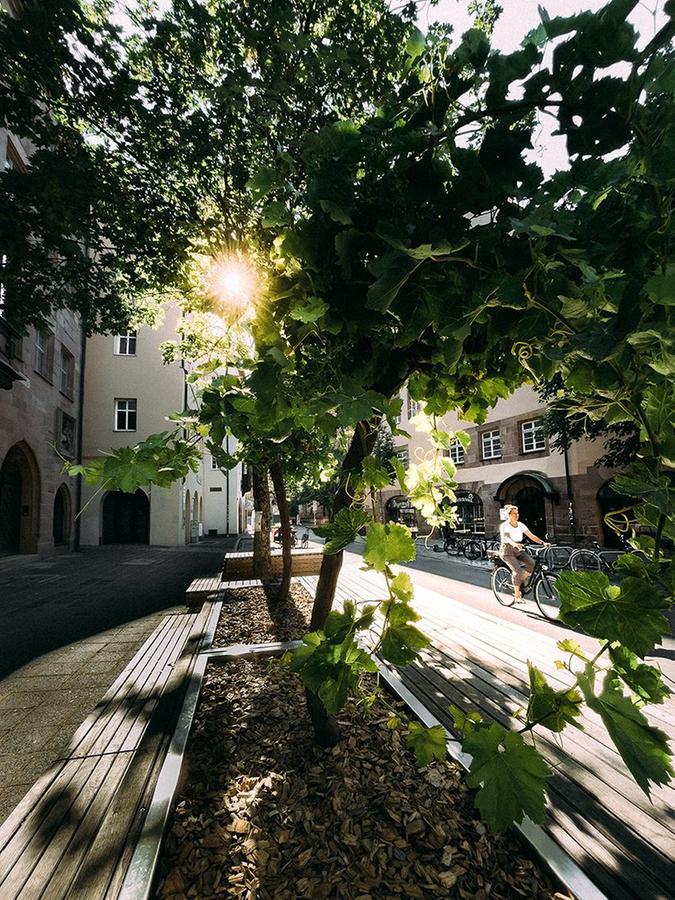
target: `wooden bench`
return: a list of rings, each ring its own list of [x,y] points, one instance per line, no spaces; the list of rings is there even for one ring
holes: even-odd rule
[[[200,610],[204,601],[211,595],[218,593],[221,588],[221,573],[214,574],[216,575],[205,576],[194,579],[186,590],[185,595],[185,600],[188,610]]]
[[[249,579],[253,577],[253,552],[229,552],[225,554],[222,579],[224,583],[232,580]],[[294,576],[311,575],[319,574],[324,553],[320,550],[296,548],[291,550],[292,560],[291,574]],[[272,567],[272,574],[277,577],[281,575],[283,566],[281,550],[273,550],[271,555]]]
[[[199,652],[211,645],[221,604],[208,604],[202,612],[166,616],[76,733],[67,751],[34,785],[0,829],[0,897],[4,900],[48,898],[54,900],[112,900],[118,895],[138,838],[162,763],[168,751],[184,693]]]

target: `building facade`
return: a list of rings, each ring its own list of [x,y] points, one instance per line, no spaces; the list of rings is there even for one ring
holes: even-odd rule
[[[6,296],[0,268],[0,556],[28,553],[49,554],[73,548],[76,535],[75,512],[78,502],[78,481],[63,474],[64,461],[77,461],[81,434],[82,369],[83,339],[78,317],[67,311],[58,311],[44,331],[31,328],[22,334],[12,327],[11,298]],[[25,171],[29,164],[30,146],[0,127],[0,170]]]
[[[175,306],[167,306],[160,326],[154,328],[144,327],[118,335],[96,335],[87,340],[85,385],[83,458],[86,463],[109,450],[133,445],[153,434],[173,428],[166,417],[187,407],[186,369],[179,360],[164,366],[160,350],[161,342],[175,340],[180,312]],[[182,481],[167,488],[152,486],[132,494],[85,487],[81,532],[82,545],[131,543],[178,546],[196,542],[206,534],[237,534],[237,503],[240,476],[237,468],[229,473],[220,472],[210,456],[205,456],[197,473],[190,473]]]
[[[606,546],[615,546],[618,538],[604,522],[604,514],[625,504],[625,500],[613,491],[611,485],[612,471],[595,466],[595,460],[602,455],[602,442],[576,441],[566,454],[551,449],[543,430],[544,405],[531,387],[522,387],[505,400],[499,400],[483,425],[463,422],[454,414],[443,418],[444,427],[451,431],[462,429],[470,435],[471,443],[466,451],[457,442],[448,453],[457,467],[457,530],[497,535],[502,511],[507,502],[518,505],[521,518],[535,534],[557,542],[588,542],[595,540]],[[406,465],[430,451],[429,441],[409,423],[419,409],[405,391],[400,427],[411,433],[411,439],[396,438],[397,454]],[[422,533],[428,531],[402,493],[393,486],[382,493],[382,514],[385,520],[403,521],[417,526]]]

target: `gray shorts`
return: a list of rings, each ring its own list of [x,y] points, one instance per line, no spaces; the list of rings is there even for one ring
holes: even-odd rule
[[[514,586],[520,586],[525,578],[522,566],[529,575],[534,571],[535,563],[531,556],[523,550],[517,551],[511,545],[507,545],[501,548],[500,555],[502,559],[512,572],[512,579]]]

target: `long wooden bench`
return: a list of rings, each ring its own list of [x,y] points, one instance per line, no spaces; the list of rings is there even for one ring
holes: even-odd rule
[[[222,578],[223,582],[242,579],[249,579],[253,577],[253,552],[238,551],[225,553]],[[315,575],[320,571],[323,554],[322,550],[297,548],[291,550],[292,560],[291,572],[292,576]],[[281,550],[273,550],[271,555],[272,567],[272,575],[281,576],[283,564]]]
[[[221,581],[222,577],[221,573],[217,573],[209,576],[204,576],[194,579],[186,590],[185,595],[185,600],[188,610],[193,610],[198,611],[202,606],[204,601],[210,596],[218,593],[221,588]]]
[[[221,604],[208,604],[202,612],[166,616],[73,737],[70,747],[34,785],[0,829],[0,899],[5,900],[105,900],[118,897],[164,759],[169,747],[184,693],[199,652],[211,646]]]

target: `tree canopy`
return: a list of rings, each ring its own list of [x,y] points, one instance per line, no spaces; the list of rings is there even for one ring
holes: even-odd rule
[[[265,284],[252,325],[257,355],[246,385],[245,410],[218,382],[205,390],[198,424],[218,443],[232,417],[245,412],[280,449],[302,428],[316,428],[328,437],[349,426],[355,433],[343,466],[310,635],[290,662],[329,713],[339,710],[360,671],[371,668],[356,635],[369,629],[376,612],[329,611],[338,566],[329,562],[368,523],[365,562],[387,581],[383,629],[374,647],[390,663],[405,664],[422,648],[407,577],[391,567],[414,557],[414,545],[405,527],[371,521],[365,498],[383,475],[370,458],[378,423],[385,417],[396,434],[397,393],[407,381],[412,398],[422,400],[435,460],[399,472],[403,487],[432,521],[444,493],[452,490],[454,466],[440,455],[450,440],[436,419],[450,409],[479,422],[496,401],[524,382],[560,379],[573,410],[597,421],[634,427],[640,437],[636,460],[616,480],[617,490],[635,501],[612,520],[638,551],[619,560],[617,584],[598,573],[561,575],[561,621],[599,639],[598,654],[588,659],[570,639],[560,643],[573,684],[557,692],[533,666],[530,672],[531,699],[519,734],[457,714],[457,725],[474,760],[470,777],[481,810],[497,828],[526,814],[541,819],[547,768],[527,736],[538,726],[557,732],[573,723],[582,702],[599,714],[628,768],[645,791],[673,776],[667,743],[641,712],[645,702],[661,703],[668,692],[657,669],[643,662],[667,631],[675,577],[662,540],[675,538],[675,494],[669,472],[675,464],[675,354],[672,213],[675,151],[674,2],[667,0],[668,24],[641,49],[627,16],[638,0],[612,0],[599,12],[543,20],[513,54],[494,51],[484,30],[473,28],[452,49],[440,25],[425,36],[377,4],[318,7],[286,3],[265,22],[261,6],[217,3],[205,8],[176,0],[164,18],[140,17],[126,42],[89,7],[60,3],[86,32],[82,45],[100,62],[101,83],[123,85],[112,125],[93,85],[86,107],[100,143],[77,145],[109,174],[99,208],[116,207],[90,265],[123,280],[125,296],[183,289],[192,254],[218,252],[228,241],[246,239],[265,266]],[[72,112],[45,124],[58,133],[43,160],[61,160],[60,136],[79,135],[84,121],[69,93],[82,73],[62,77],[72,45],[60,40],[60,78],[38,79],[25,70],[9,83],[15,93],[48,88]],[[526,157],[539,115],[553,116],[566,142],[571,166],[548,177]],[[423,757],[434,753],[439,736],[415,731],[410,740]],[[337,14],[350,12],[355,29],[336,45]],[[506,778],[519,801],[505,809],[496,801]],[[24,34],[14,25],[3,28],[1,48]],[[9,248],[17,264],[31,242]],[[374,28],[382,40],[371,50],[364,39]],[[343,49],[355,67],[342,79]],[[346,480],[358,476],[359,491],[348,494]],[[321,116],[309,115],[321,95]],[[542,48],[553,41],[550,63]]]

